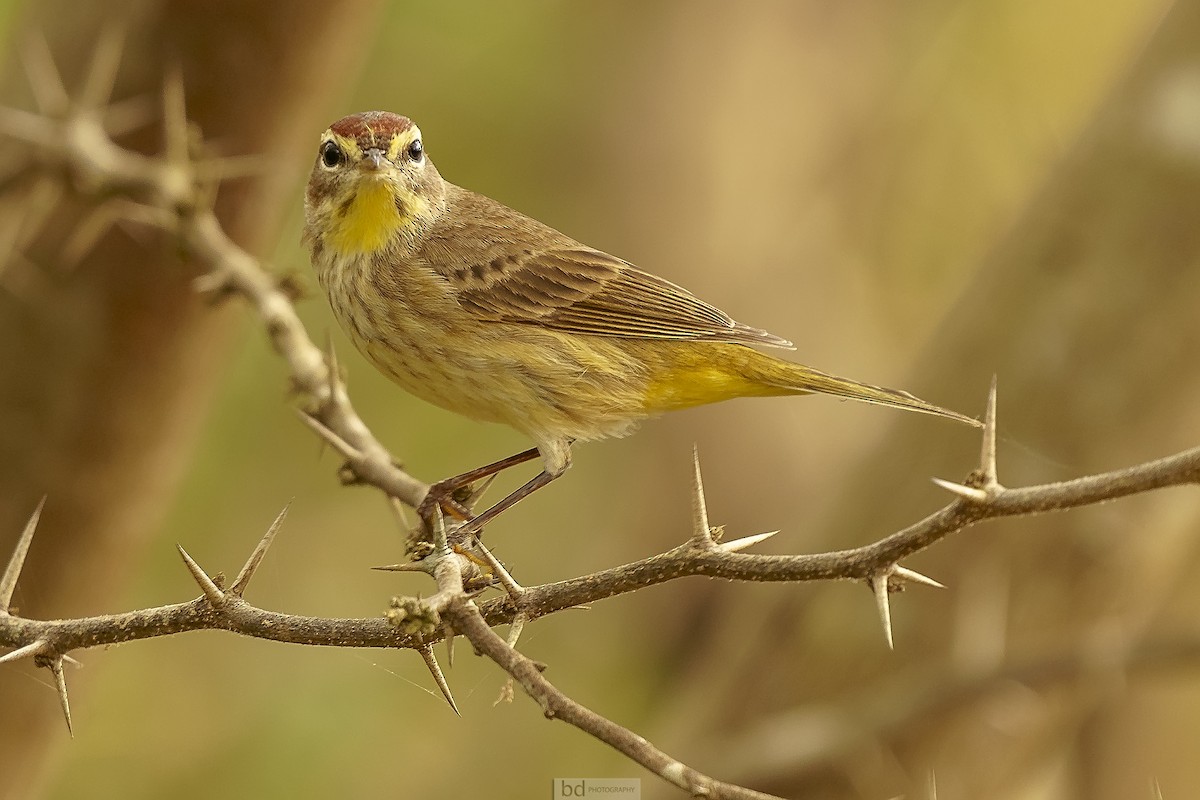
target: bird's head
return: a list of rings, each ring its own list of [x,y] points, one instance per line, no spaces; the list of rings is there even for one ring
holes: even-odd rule
[[[310,235],[319,235],[323,243],[346,255],[375,252],[398,241],[415,237],[439,213],[444,204],[444,183],[425,153],[420,129],[406,117],[387,112],[373,111],[350,115],[336,122],[322,134],[305,198]]]

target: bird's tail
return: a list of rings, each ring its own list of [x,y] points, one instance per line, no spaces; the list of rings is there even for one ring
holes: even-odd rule
[[[747,350],[752,354],[747,360],[748,374],[756,383],[779,390],[780,394],[818,393],[948,418],[977,427],[982,425],[978,420],[925,401],[905,391],[867,384],[828,374],[807,366],[785,361],[757,351]]]
[[[657,412],[721,401],[737,397],[795,395],[819,393],[948,418],[980,428],[982,424],[973,418],[935,405],[906,392],[862,383],[828,374],[804,365],[789,362],[738,344],[712,343],[694,343],[693,348],[684,348],[673,342],[670,364],[648,388],[647,411]]]

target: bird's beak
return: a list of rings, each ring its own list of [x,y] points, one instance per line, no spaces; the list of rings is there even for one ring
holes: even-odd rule
[[[384,165],[388,163],[388,160],[385,151],[379,148],[369,148],[365,151],[363,164],[368,170],[375,171],[382,169]]]

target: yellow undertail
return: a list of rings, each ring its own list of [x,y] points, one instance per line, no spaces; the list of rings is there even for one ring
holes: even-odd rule
[[[646,397],[646,410],[652,414],[712,403],[740,397],[798,395],[819,393],[949,418],[978,427],[980,423],[974,419],[927,402],[903,391],[865,384],[828,374],[806,366],[782,360],[742,345],[706,342],[671,342],[658,349],[658,359],[648,359],[656,368],[652,369]]]

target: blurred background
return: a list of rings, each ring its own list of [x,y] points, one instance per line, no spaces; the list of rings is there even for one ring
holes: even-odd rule
[[[431,482],[528,446],[514,431],[473,423],[416,401],[377,376],[338,331],[299,246],[303,189],[321,130],[350,111],[387,108],[415,118],[441,174],[690,288],[739,319],[796,341],[801,361],[978,415],[992,374],[999,374],[1000,481],[1012,485],[1065,479],[1162,456],[1197,443],[1200,379],[1200,6],[1163,0],[946,2],[392,3],[375,0],[299,0],[285,5],[214,0],[0,3],[7,45],[4,104],[34,108],[24,71],[42,34],[69,87],[81,87],[105,26],[128,30],[115,97],[154,111],[166,68],[182,67],[193,119],[221,153],[265,155],[263,174],[224,186],[218,207],[231,235],[282,273],[296,273],[313,289],[299,306],[315,341],[335,341],[358,412],[411,473]],[[1192,797],[1200,786],[1197,585],[1200,496],[1176,490],[1061,515],[984,524],[946,541],[907,564],[948,584],[893,597],[896,651],[887,651],[869,591],[857,584],[752,585],[685,579],[534,623],[520,644],[564,691],[706,773],[789,797],[820,798],[1083,798]],[[337,485],[337,464],[289,409],[285,369],[240,301],[213,307],[190,291],[197,268],[166,238],[131,225],[109,232],[76,264],[61,252],[98,200],[37,169],[37,152],[8,145],[0,214],[0,543],[6,553],[40,496],[50,498],[15,600],[26,617],[84,616],[188,600],[197,594],[173,547],[178,541],[211,572],[236,570],[279,510],[291,501],[289,518],[247,598],[266,609],[333,617],[380,615],[392,594],[431,590],[427,580],[366,570],[400,560],[403,535],[379,493]],[[85,667],[69,671],[76,737],[68,739],[49,674],[26,662],[0,667],[0,797],[512,797],[546,797],[552,777],[642,777],[644,797],[680,795],[579,731],[545,720],[525,696],[494,706],[504,676],[461,645],[449,677],[464,716],[449,713],[416,653],[303,648],[202,632],[75,654]],[[978,460],[975,432],[934,419],[814,398],[741,401],[654,420],[631,439],[578,446],[569,475],[489,527],[489,542],[526,585],[572,577],[662,551],[688,536],[691,446],[702,455],[711,518],[732,536],[782,529],[760,552],[814,552],[869,543],[949,502],[928,477],[962,478]],[[150,116],[119,141],[157,153],[161,130]]]

